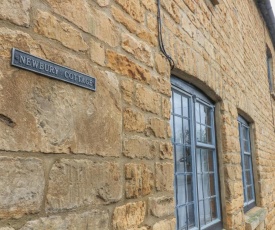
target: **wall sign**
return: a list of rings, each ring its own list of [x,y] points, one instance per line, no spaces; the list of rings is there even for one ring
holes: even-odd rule
[[[19,50],[15,48],[12,48],[12,56],[11,65],[27,70],[52,78],[73,84],[81,87],[95,91],[96,89],[96,79],[85,74],[81,73],[60,65],[54,63],[34,56],[28,53]]]

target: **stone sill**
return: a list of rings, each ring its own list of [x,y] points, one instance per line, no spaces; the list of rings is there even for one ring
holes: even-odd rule
[[[253,230],[257,228],[263,221],[264,223],[265,218],[267,214],[267,210],[263,208],[258,207],[254,207],[246,213],[245,214],[245,230]]]

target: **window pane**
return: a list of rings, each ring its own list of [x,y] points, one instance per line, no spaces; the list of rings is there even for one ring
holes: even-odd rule
[[[173,97],[174,95],[174,113],[180,115],[182,115],[182,111],[181,100],[181,95],[178,94],[174,92]]]
[[[206,199],[205,201],[204,199],[205,211],[205,216],[206,224],[210,222],[211,222],[212,218],[211,217],[211,212],[210,203],[210,199]]]
[[[207,174],[203,174],[202,179],[203,177],[203,184],[204,198],[206,198],[210,197],[210,193],[209,180],[209,175]]]
[[[189,228],[191,228],[195,226],[195,214],[194,205],[192,204],[193,205],[189,205],[188,208],[188,224]]]
[[[197,148],[196,151],[196,155],[197,169],[197,173],[201,173],[202,172],[201,159],[201,149]]]
[[[215,189],[215,179],[214,181],[215,177],[214,179],[214,174],[209,174],[209,181],[210,191],[210,195],[213,196],[216,194]]]
[[[199,215],[200,223],[201,225],[205,225],[205,217],[204,219],[205,215],[204,206],[204,202],[203,201],[199,201]]]
[[[170,126],[172,135],[171,139],[172,143],[175,141],[174,138],[174,122],[173,115],[171,115],[170,118]]]
[[[183,138],[184,136],[184,142],[188,144],[190,143],[190,132],[189,125],[189,121],[188,119],[184,119],[184,133]]]
[[[208,168],[209,172],[214,172],[214,163],[213,160],[214,162],[213,155],[213,151],[209,150],[208,153]]]
[[[246,152],[250,152],[249,149],[249,145],[247,140],[245,140],[243,141],[244,145],[244,151]]]
[[[193,190],[193,178],[192,180],[193,175],[188,175],[186,176],[187,188],[187,201],[190,202],[194,201]]]
[[[202,138],[201,135],[201,125],[200,124],[196,124],[196,137],[197,141],[200,141],[200,143]]]
[[[242,126],[243,132],[243,138],[244,140],[248,140],[248,129],[246,127]]]
[[[203,172],[208,172],[208,163],[209,165],[208,160],[208,151],[204,149],[201,150],[202,169]]]
[[[203,185],[202,178],[202,174],[198,174],[197,176],[198,190],[198,196],[199,200],[202,200],[203,198],[203,188],[202,183]]]
[[[217,214],[216,202],[216,198],[212,198],[211,201],[211,214],[212,220],[216,219],[218,217]]]
[[[189,117],[189,110],[188,106],[189,108],[188,98],[184,97],[182,97],[182,107],[183,111],[182,112],[183,116],[188,117]]]
[[[253,200],[253,189],[252,191],[253,187],[252,186],[248,186],[247,189],[247,202],[249,202],[249,201]]]
[[[199,103],[195,103],[195,107],[196,121],[198,123],[200,123],[200,108]]]
[[[184,146],[180,145],[178,145],[174,146],[174,147],[176,163],[175,167],[176,172],[184,172],[185,170],[186,154],[185,156]]]
[[[250,169],[250,156],[244,154],[244,161],[245,169]]]
[[[185,188],[186,188],[185,175],[183,174],[181,174],[176,176],[177,186],[177,204],[180,205],[184,204],[186,203],[186,199]]]
[[[252,183],[251,177],[250,170],[249,170],[245,172],[246,180],[246,185],[251,185]]]
[[[178,225],[179,229],[186,229],[186,214],[187,214],[186,210],[186,206],[184,206],[179,208],[178,209]]]
[[[186,162],[186,172],[191,172],[193,171],[192,162],[191,148],[189,146],[185,146]]]
[[[206,107],[201,104],[200,107],[200,111],[201,121],[199,121],[203,124],[206,124],[207,116],[208,115],[207,112],[207,107]]]
[[[176,117],[174,117],[175,125],[175,142],[178,143],[183,143],[183,137],[182,122],[182,118],[174,116]]]
[[[201,127],[201,137],[200,142],[207,143],[207,131],[206,127],[207,126],[201,125],[200,129]]]
[[[213,143],[212,142],[212,132],[211,134],[212,130],[210,127],[207,127],[206,130],[207,140],[205,141],[209,144]]]

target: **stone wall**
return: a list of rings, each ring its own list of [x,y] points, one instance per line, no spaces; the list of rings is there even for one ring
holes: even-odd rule
[[[0,230],[57,229],[171,230],[175,228],[173,174],[173,155],[170,140],[170,66],[159,50],[157,38],[157,9],[155,0],[78,0],[70,1],[42,0],[2,0],[0,7],[0,174]],[[264,22],[253,0],[237,1],[227,0],[214,7],[209,0],[164,0],[162,4],[163,31],[164,41],[168,51],[175,60],[176,68],[172,73],[196,85],[216,102],[217,139],[224,229],[245,229],[245,216],[243,209],[243,201],[237,118],[239,112],[253,123],[254,168],[257,199],[257,206],[267,208],[267,215],[261,228],[272,229],[275,223],[274,195],[275,137],[272,109],[275,105],[274,100],[270,97],[266,66],[266,44],[270,48],[274,57],[274,49]],[[95,92],[10,66],[12,46],[19,49],[97,78],[97,88]]]

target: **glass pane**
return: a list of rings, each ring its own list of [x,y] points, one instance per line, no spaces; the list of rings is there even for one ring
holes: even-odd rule
[[[185,175],[181,174],[176,176],[177,186],[177,205],[181,205],[186,203],[186,199],[185,188],[186,187],[185,184],[186,183],[185,180]]]
[[[248,141],[244,140],[243,142],[244,148],[244,152],[249,152],[249,150]]]
[[[202,149],[201,152],[202,166],[202,171],[204,172],[208,172],[208,163],[209,165],[208,160],[208,151],[206,149]]]
[[[197,176],[198,190],[198,196],[199,200],[202,200],[203,198],[203,188],[202,183],[203,185],[202,180],[202,174],[198,174]]]
[[[244,161],[245,169],[250,169],[250,156],[246,155],[244,155]]]
[[[205,209],[205,216],[206,224],[210,222],[211,222],[212,218],[211,220],[211,212],[210,203],[210,199],[206,199],[205,201],[204,199]]]
[[[214,162],[213,157],[213,151],[209,150],[208,153],[208,168],[209,172],[214,172],[214,163],[213,160]]]
[[[189,146],[185,146],[186,162],[186,172],[192,172],[192,161],[191,148]]]
[[[192,175],[188,175],[186,176],[187,188],[187,201],[190,202],[194,201],[193,190],[193,180]]]
[[[184,150],[184,146],[180,145],[175,145],[177,146],[174,146],[175,155],[176,163],[175,168],[176,172],[183,172],[185,171],[185,167],[186,157]]]
[[[248,140],[248,129],[246,127],[242,126],[243,134],[243,138],[244,140]]]
[[[188,105],[189,107],[188,98],[184,97],[182,97],[182,103],[183,109],[182,107],[183,111],[182,112],[183,116],[188,117],[189,117],[189,110]]]
[[[210,191],[210,195],[213,196],[216,194],[215,191],[215,181],[214,174],[209,174],[209,181]]]
[[[197,169],[197,173],[201,173],[202,169],[201,171],[201,149],[197,148],[196,151],[196,155]]]
[[[217,214],[216,199],[217,198],[212,198],[211,201],[211,213],[212,221],[218,217]]]
[[[204,143],[207,143],[207,138],[208,140],[207,135],[207,131],[206,126],[202,125],[201,126],[201,140],[200,141]]]
[[[174,141],[174,124],[173,115],[171,115],[170,118],[170,126],[172,135],[171,140],[173,143]]]
[[[183,135],[184,139],[185,144],[186,143],[190,143],[190,133],[189,124],[189,120],[185,119],[184,119],[183,123],[184,121],[184,137]]]
[[[200,124],[196,124],[196,137],[197,141],[201,141],[202,137],[201,136],[201,125]]]
[[[246,179],[246,185],[251,185],[252,183],[250,172],[250,170],[246,170],[248,171],[245,171]]]
[[[196,103],[195,106],[196,122],[199,123],[200,123],[200,108],[198,107],[200,107],[198,103]]]
[[[205,106],[201,105],[200,106],[200,111],[201,121],[199,121],[203,124],[207,123],[206,122],[207,116],[207,108]]]
[[[181,95],[178,94],[174,92],[173,97],[174,95],[174,113],[180,115],[182,115],[182,111],[181,100]]]
[[[253,193],[252,186],[248,186],[247,189],[247,202],[251,201],[252,199],[253,201]]]
[[[174,116],[176,117],[174,117],[175,121],[174,119],[175,123],[175,142],[178,143],[183,143],[183,137],[182,122],[182,118]]]
[[[194,209],[194,205],[192,204],[193,205],[189,205],[188,208],[188,223],[189,229],[195,226],[195,218]]]
[[[186,214],[187,214],[186,210],[186,206],[178,208],[178,225],[179,229],[186,229]]]
[[[204,174],[202,175],[203,181],[203,186],[204,198],[206,198],[210,197],[210,193],[209,180],[209,176],[208,174]]]
[[[206,127],[206,135],[207,137],[206,142],[210,144],[212,143],[212,132],[211,134],[212,130],[210,127]]]
[[[199,201],[199,217],[200,223],[201,225],[205,225],[205,222],[204,215],[205,217],[204,213],[205,215],[204,208],[204,202],[203,201]]]

